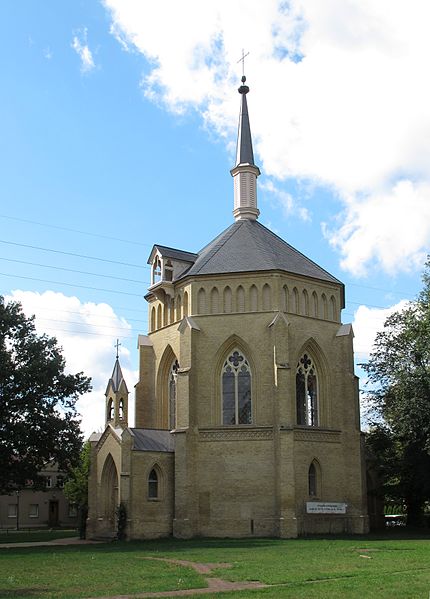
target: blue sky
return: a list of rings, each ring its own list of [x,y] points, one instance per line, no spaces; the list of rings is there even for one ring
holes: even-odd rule
[[[403,3],[382,1],[278,2],[248,2],[146,1],[3,0],[0,23],[2,90],[0,97],[0,294],[20,300],[28,313],[36,313],[38,331],[58,336],[71,370],[83,370],[94,379],[94,391],[79,403],[86,434],[103,426],[104,389],[114,363],[116,338],[121,341],[121,360],[129,388],[137,381],[137,334],[147,332],[146,290],[149,280],[148,256],[154,242],[196,252],[233,221],[232,167],[239,106],[240,58],[243,47],[249,52],[245,69],[251,90],[248,99],[256,160],[261,169],[258,196],[260,221],[345,283],[347,304],[342,321],[354,323],[358,362],[366,358],[374,333],[394,306],[416,296],[430,236],[430,134],[427,24],[430,11],[425,2],[413,2],[406,13]]]

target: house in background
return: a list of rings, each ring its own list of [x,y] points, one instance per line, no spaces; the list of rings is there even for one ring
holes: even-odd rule
[[[55,464],[49,464],[39,475],[45,479],[45,490],[33,490],[30,484],[25,488],[8,495],[0,495],[0,529],[47,528],[59,527],[66,528],[76,528],[78,524],[78,516],[76,507],[68,501],[63,492],[64,480],[64,475],[60,472]]]

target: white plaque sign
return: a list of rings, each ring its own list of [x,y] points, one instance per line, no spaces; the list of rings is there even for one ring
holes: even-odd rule
[[[346,503],[334,502],[306,502],[306,509],[307,513],[330,514],[345,514],[347,505]]]

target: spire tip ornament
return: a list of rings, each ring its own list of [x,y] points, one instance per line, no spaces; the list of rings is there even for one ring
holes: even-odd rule
[[[257,205],[257,189],[256,180],[260,173],[259,168],[255,165],[254,160],[247,102],[246,96],[249,92],[249,88],[246,84],[246,77],[244,73],[244,59],[246,55],[242,49],[242,58],[237,62],[242,62],[243,74],[241,78],[242,85],[237,89],[241,97],[241,105],[239,119],[236,158],[236,165],[230,172],[234,179],[234,207],[233,214],[236,220],[256,220],[260,214]]]

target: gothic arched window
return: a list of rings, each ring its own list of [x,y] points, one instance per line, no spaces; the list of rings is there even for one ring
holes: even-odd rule
[[[308,492],[310,497],[314,497],[317,496],[317,473],[316,468],[314,463],[311,463],[308,473]]]
[[[177,386],[177,374],[179,366],[178,362],[176,359],[172,364],[169,371],[168,386],[168,394],[169,416],[169,427],[172,431],[176,426],[176,408]]]
[[[251,369],[248,361],[241,351],[235,349],[230,354],[224,363],[222,371],[222,423],[225,425],[252,424],[251,378]]]
[[[152,278],[152,284],[154,284],[158,283],[161,279],[162,272],[161,267],[161,262],[160,257],[156,256],[153,263]]]
[[[125,414],[124,407],[124,400],[121,398],[119,402],[118,411],[118,415],[120,419],[124,419]]]
[[[297,365],[296,376],[296,397],[297,419],[297,424],[301,425],[318,426],[318,385],[317,372],[314,363],[306,352],[300,359]]]
[[[158,499],[159,495],[159,486],[158,475],[155,469],[156,468],[153,468],[150,473],[148,479],[148,499]]]
[[[110,398],[108,402],[107,409],[107,419],[108,421],[112,421],[114,418],[114,407],[112,398]]]

